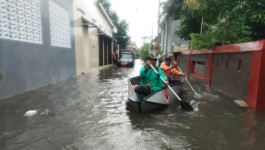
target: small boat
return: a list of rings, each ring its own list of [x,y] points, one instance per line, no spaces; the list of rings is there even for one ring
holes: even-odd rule
[[[173,104],[179,105],[178,100],[171,90],[167,87],[161,89],[153,92],[149,95],[144,97],[143,95],[136,94],[133,87],[139,85],[141,78],[140,76],[135,76],[137,77],[130,78],[128,81],[128,97],[127,106],[133,109],[134,110],[141,112],[146,112],[156,110],[167,106]],[[180,82],[173,84],[170,85],[171,87],[175,92],[176,93],[178,93],[182,86],[183,86],[184,80],[181,80]]]

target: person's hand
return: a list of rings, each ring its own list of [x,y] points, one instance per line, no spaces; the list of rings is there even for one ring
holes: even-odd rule
[[[169,85],[169,82],[167,81],[164,82],[166,83],[164,84]]]
[[[175,60],[174,62],[174,66],[177,67],[178,65],[178,64]]]
[[[185,74],[184,73],[180,74],[184,77],[185,77]]]

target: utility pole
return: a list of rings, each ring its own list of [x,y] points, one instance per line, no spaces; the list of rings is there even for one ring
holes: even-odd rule
[[[160,0],[158,0],[158,19],[157,34],[156,47],[157,47],[156,51],[156,55],[158,56],[160,51],[160,35],[159,31],[160,25]]]

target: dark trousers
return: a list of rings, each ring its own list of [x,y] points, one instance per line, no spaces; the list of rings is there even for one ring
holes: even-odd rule
[[[139,86],[135,88],[135,92],[138,94],[147,95],[151,94],[151,92],[150,88],[146,88],[142,86]]]
[[[117,60],[115,59],[113,59],[113,64],[117,64]]]
[[[173,84],[181,82],[181,80],[172,80],[169,76],[168,78],[169,84]]]

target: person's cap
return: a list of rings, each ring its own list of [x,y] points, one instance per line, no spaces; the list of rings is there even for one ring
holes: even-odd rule
[[[171,61],[171,57],[167,56],[165,59],[165,60],[170,61]]]
[[[157,58],[150,56],[148,56],[144,59],[146,60],[150,60],[157,61]]]

